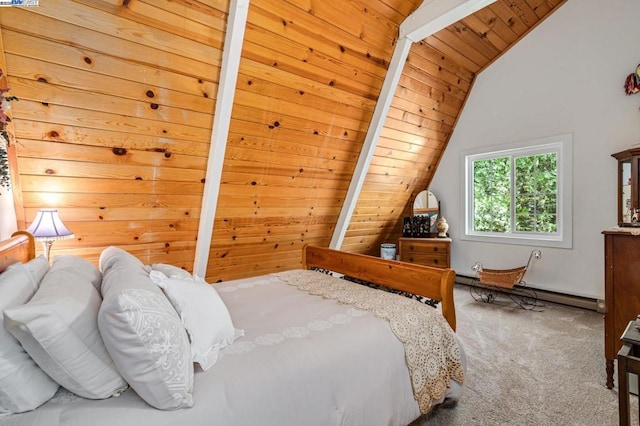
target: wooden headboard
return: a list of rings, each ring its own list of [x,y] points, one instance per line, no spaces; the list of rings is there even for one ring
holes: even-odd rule
[[[387,260],[380,258],[307,245],[303,248],[302,261],[304,269],[316,267],[332,271],[395,289],[420,295],[441,302],[442,314],[455,332],[456,326],[456,319],[453,290],[455,279],[455,272],[451,269],[444,269],[391,260]]]
[[[17,262],[27,262],[35,257],[35,241],[33,236],[29,233],[25,231],[18,231],[13,233],[11,238],[0,242],[0,272],[4,271],[10,265]]]

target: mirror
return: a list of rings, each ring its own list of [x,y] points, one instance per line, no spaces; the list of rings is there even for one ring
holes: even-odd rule
[[[439,213],[439,202],[435,195],[431,191],[427,190],[424,190],[417,194],[414,200],[413,207],[413,216],[422,215],[426,215],[432,213]]]
[[[434,194],[428,190],[424,190],[417,194],[412,205],[412,216],[403,218],[403,237],[425,238],[435,237],[437,233],[437,220],[439,215],[440,203]]]

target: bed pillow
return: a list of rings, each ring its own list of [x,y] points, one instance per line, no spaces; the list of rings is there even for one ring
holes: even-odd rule
[[[156,263],[151,266],[151,270],[160,272],[167,277],[172,278],[177,278],[187,280],[194,280],[194,278],[189,272],[174,265],[160,263]]]
[[[4,311],[9,308],[16,307],[28,301],[36,291],[37,285],[33,274],[23,264],[13,264],[0,277],[0,413],[15,413],[33,410],[50,399],[58,389],[58,384],[39,368],[15,338],[6,330],[4,322]]]
[[[24,265],[25,269],[31,274],[38,288],[43,278],[50,269],[49,263],[47,259],[43,254],[29,261]]]
[[[116,247],[109,247],[103,251],[100,257],[100,265],[103,275],[102,287],[103,301],[98,318],[98,324],[106,346],[121,374],[141,398],[153,407],[161,409],[175,409],[193,406],[193,364],[191,360],[188,336],[175,310],[159,288],[152,282],[143,264],[132,255]]]
[[[214,287],[204,282],[167,277],[158,271],[152,271],[150,277],[165,293],[180,317],[189,335],[191,342],[191,350],[192,360],[200,365],[203,370],[207,370],[218,360],[220,350],[229,345],[236,339],[244,335],[244,331],[235,329],[230,315],[226,306],[218,294]]]
[[[97,316],[102,300],[98,290],[101,280],[101,275],[97,268],[85,259],[75,256],[55,256],[51,269],[43,279],[40,287],[28,304],[5,310],[6,327],[21,344],[34,361],[55,381],[70,391],[88,399],[103,399],[117,394],[128,386],[117,370],[103,343],[97,324]]]

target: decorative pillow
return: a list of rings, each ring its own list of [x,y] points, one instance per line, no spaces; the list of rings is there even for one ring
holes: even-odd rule
[[[167,277],[172,278],[177,278],[185,280],[194,280],[194,278],[189,272],[174,265],[158,263],[151,265],[152,271],[158,271],[162,273]]]
[[[0,315],[0,412],[7,413],[15,413],[33,410],[50,399],[58,389],[59,385],[40,369],[24,350],[17,340],[6,330],[4,322],[4,315]],[[0,275],[0,314],[8,308],[15,307],[27,302],[35,292],[37,287],[34,277],[23,264],[14,264]]]
[[[118,372],[104,345],[97,326],[97,316],[102,301],[97,288],[101,280],[101,274],[90,262],[77,256],[55,256],[52,267],[43,279],[40,288],[28,304],[5,310],[6,327],[20,342],[30,356],[48,375],[65,388],[83,397],[91,399],[100,399],[107,398],[122,391],[127,385]]]
[[[104,298],[98,317],[98,325],[106,346],[121,374],[141,398],[154,407],[161,409],[175,409],[193,406],[192,390],[193,386],[193,364],[191,360],[188,336],[174,309],[162,292],[151,280],[143,264],[132,255],[116,247],[109,247],[102,252],[100,259],[100,267],[103,273],[102,292]]]
[[[214,287],[204,282],[174,278],[167,278],[164,274],[152,270],[150,277],[164,292],[178,313],[191,339],[191,353],[193,361],[199,363],[203,370],[209,369],[218,359],[220,350],[229,345],[236,339],[244,335],[244,331],[235,329],[230,315],[226,306],[218,294]]]

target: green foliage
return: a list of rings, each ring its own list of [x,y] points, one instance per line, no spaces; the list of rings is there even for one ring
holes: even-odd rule
[[[557,153],[546,153],[537,155],[518,157],[503,157],[474,161],[473,166],[474,204],[474,231],[481,232],[503,233],[508,232],[541,233],[557,233]],[[513,201],[512,198],[512,166],[513,170]],[[512,215],[514,223],[511,222]]]

